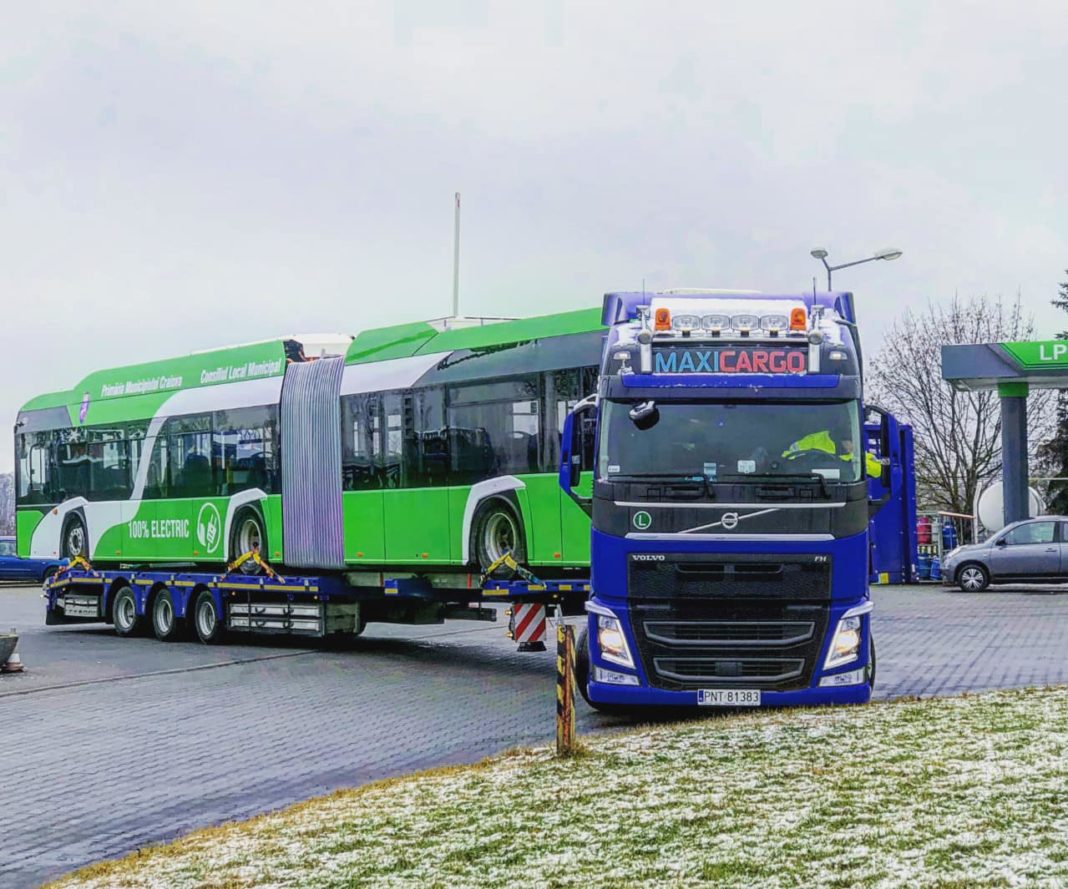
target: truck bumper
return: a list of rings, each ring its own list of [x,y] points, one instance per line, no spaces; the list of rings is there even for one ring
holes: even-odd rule
[[[591,678],[588,684],[588,692],[591,701],[608,705],[642,707],[695,708],[702,710],[714,710],[727,708],[699,706],[697,691],[669,691],[643,686],[621,686],[596,682]],[[784,692],[764,691],[761,696],[761,708],[842,704],[863,704],[869,701],[872,693],[871,686],[867,682],[856,685],[832,687],[814,687]]]

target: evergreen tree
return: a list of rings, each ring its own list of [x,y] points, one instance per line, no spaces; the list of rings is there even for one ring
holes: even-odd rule
[[[1054,475],[1061,478],[1068,477],[1068,391],[1062,390],[1057,394],[1056,433],[1043,447],[1041,456]],[[1048,508],[1051,514],[1068,515],[1068,482],[1053,482],[1050,487]],[[1068,281],[1060,283],[1058,295],[1051,300],[1052,305],[1068,313]],[[1068,331],[1063,331],[1056,335],[1058,339],[1068,339]]]

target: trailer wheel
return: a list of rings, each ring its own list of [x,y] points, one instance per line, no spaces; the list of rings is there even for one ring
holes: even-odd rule
[[[209,645],[218,644],[223,641],[225,634],[225,625],[216,610],[213,596],[209,590],[202,590],[196,597],[193,609],[193,622],[198,639],[204,644]]]
[[[153,630],[157,639],[164,642],[175,641],[182,636],[183,621],[177,617],[173,597],[169,590],[164,588],[158,591],[153,602],[151,613]]]
[[[141,629],[143,618],[137,614],[136,598],[131,587],[124,586],[117,590],[113,597],[111,607],[112,620],[116,633],[121,637],[128,637],[136,634]]]
[[[481,504],[474,515],[473,521],[475,549],[479,563],[483,570],[487,569],[506,553],[510,552],[517,563],[522,564],[526,561],[525,544],[522,524],[514,508],[506,500],[494,499]]]

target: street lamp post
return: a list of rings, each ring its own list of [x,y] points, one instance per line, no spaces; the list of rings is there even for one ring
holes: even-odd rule
[[[832,273],[838,270],[877,260],[896,260],[902,255],[902,251],[895,248],[889,248],[878,251],[873,255],[863,259],[832,266],[827,262],[828,250],[821,248],[817,248],[810,251],[811,256],[821,261],[827,271],[827,290],[832,291]]]

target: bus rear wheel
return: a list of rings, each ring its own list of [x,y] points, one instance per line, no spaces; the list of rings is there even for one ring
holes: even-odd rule
[[[520,520],[513,507],[503,500],[493,500],[482,504],[476,512],[473,521],[475,549],[480,566],[485,570],[509,552],[518,564],[522,564],[526,561],[525,544]]]
[[[231,558],[236,558],[254,550],[259,552],[262,557],[266,558],[267,548],[267,541],[263,518],[257,509],[245,509],[238,513],[232,526],[230,545]]]
[[[69,559],[80,557],[88,560],[88,537],[84,521],[78,514],[67,519],[62,536],[62,557]]]
[[[225,626],[216,609],[214,599],[210,591],[205,589],[200,592],[196,597],[193,609],[193,622],[197,637],[204,644],[210,645],[222,643],[225,634]]]

